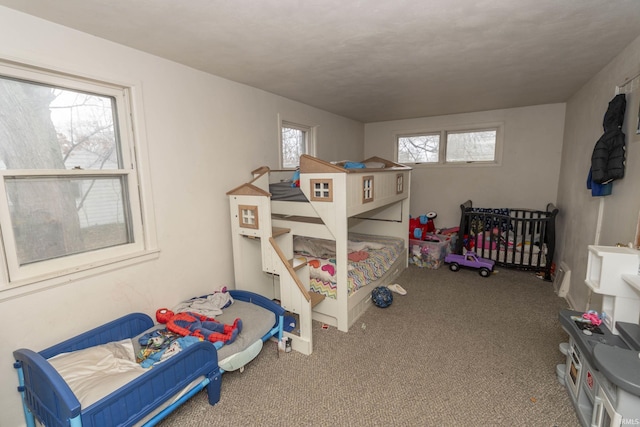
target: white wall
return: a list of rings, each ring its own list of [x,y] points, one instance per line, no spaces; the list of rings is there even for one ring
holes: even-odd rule
[[[624,130],[627,136],[626,148],[626,169],[624,179],[614,182],[611,196],[593,198],[585,186],[594,145],[603,132],[602,123],[609,102],[615,95],[616,87],[640,72],[640,37],[633,42],[567,102],[566,120],[559,189],[558,190],[559,223],[557,260],[564,260],[572,272],[568,299],[576,310],[585,310],[589,304],[590,295],[584,282],[586,275],[588,244],[612,245],[634,241],[640,205],[640,193],[638,183],[640,179],[640,136],[635,136],[640,98],[640,88],[627,97],[627,109]],[[599,241],[596,241],[599,212],[601,200],[603,204],[602,226]],[[589,308],[599,310],[600,299],[595,295]]]
[[[0,337],[0,426],[16,426],[24,423],[11,351],[22,347],[41,350],[63,339],[132,311],[141,311],[153,315],[158,307],[171,306],[184,299],[203,294],[219,285],[233,285],[233,266],[227,191],[250,179],[250,171],[262,165],[278,168],[277,117],[318,126],[318,156],[327,160],[360,159],[363,151],[363,125],[274,95],[210,75],[140,52],[0,7],[0,58],[17,60],[107,80],[134,84],[142,89],[144,122],[147,137],[160,255],[158,259],[8,300],[0,298]]]
[[[470,199],[476,207],[499,207],[545,209],[547,204],[556,202],[564,121],[564,104],[545,105],[453,115],[365,124],[365,158],[374,155],[393,160],[395,156],[395,139],[397,134],[426,131],[435,131],[454,127],[479,125],[499,122],[504,124],[504,145],[501,165],[492,167],[468,165],[460,166],[417,166],[412,170],[410,215],[416,216],[431,211],[437,212],[436,227],[458,226],[460,219],[460,204]]]

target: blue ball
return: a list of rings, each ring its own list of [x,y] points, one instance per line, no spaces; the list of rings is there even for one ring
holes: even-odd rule
[[[375,305],[379,307],[384,308],[388,307],[393,301],[393,297],[392,293],[388,288],[383,286],[379,286],[372,290],[372,300]]]

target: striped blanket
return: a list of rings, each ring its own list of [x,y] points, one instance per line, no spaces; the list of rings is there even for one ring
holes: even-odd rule
[[[348,263],[348,294],[350,295],[357,290],[382,277],[393,264],[404,249],[403,239],[389,236],[378,236],[350,233],[348,237],[349,247],[360,255],[365,251],[368,255],[364,260],[362,256],[352,257],[360,261],[351,260]],[[337,298],[337,287],[335,273],[336,264],[335,257],[335,248],[333,255],[330,250],[326,250],[329,246],[328,241],[323,241],[319,243],[325,250],[320,254],[313,250],[317,245],[319,239],[315,239],[314,242],[301,241],[293,243],[296,255],[305,257],[310,267],[311,282],[310,286],[311,290],[318,292],[330,298]]]

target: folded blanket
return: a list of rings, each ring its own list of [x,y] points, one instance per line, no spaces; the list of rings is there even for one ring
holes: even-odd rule
[[[194,312],[204,316],[213,318],[218,315],[222,314],[222,309],[232,304],[233,303],[233,299],[230,294],[226,291],[226,287],[224,292],[216,292],[203,298],[196,298],[180,303],[171,310],[175,313],[186,312]]]

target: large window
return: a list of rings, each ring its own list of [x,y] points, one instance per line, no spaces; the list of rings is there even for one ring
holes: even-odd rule
[[[314,140],[313,127],[282,121],[281,124],[281,167],[285,169],[296,169],[299,165],[299,159],[302,154],[314,155]]]
[[[137,170],[130,120],[128,89],[30,69],[0,64],[0,222],[6,268],[5,280],[12,284],[54,277],[108,263],[143,251],[145,247],[138,187]]]
[[[480,129],[446,130],[435,132],[429,132],[397,136],[397,162],[407,164],[450,164],[477,163],[494,164],[499,162],[501,126],[493,126]]]

